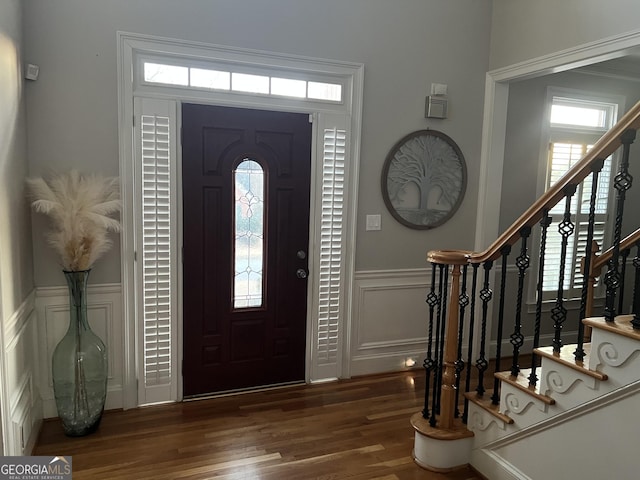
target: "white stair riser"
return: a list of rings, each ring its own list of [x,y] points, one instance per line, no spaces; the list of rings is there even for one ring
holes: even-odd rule
[[[615,333],[600,329],[593,329],[592,334],[592,348],[589,363],[589,368],[607,374],[609,378],[606,383],[610,384],[615,388],[628,384],[638,379],[640,372],[640,343],[636,340]]]
[[[514,420],[514,424],[509,426],[513,430],[517,430],[541,421],[549,416],[549,410],[550,406],[531,395],[507,383],[503,382],[501,386],[500,405],[500,412],[505,414]]]
[[[606,330],[594,328],[592,332],[591,348],[588,365],[589,369],[605,374],[609,377],[603,381],[547,357],[542,357],[542,363],[538,370],[540,393],[554,399],[555,405],[549,405],[509,383],[501,383],[500,412],[513,419],[513,424],[506,424],[482,408],[472,403],[469,404],[468,427],[474,434],[471,464],[483,471],[503,472],[495,478],[529,478],[515,467],[519,462],[512,463],[506,459],[514,456],[512,452],[505,456],[501,448],[502,443],[511,445],[514,438],[526,439],[542,426],[553,425],[559,433],[565,430],[551,422],[559,414],[559,423],[567,415],[578,415],[573,421],[579,420],[587,415],[594,415],[589,407],[630,388],[640,377],[640,341]],[[523,471],[534,471],[528,465]]]
[[[467,424],[467,428],[474,433],[473,442],[473,448],[478,448],[486,444],[496,440],[512,432],[511,425],[506,424],[501,420],[490,414],[482,408],[469,401],[469,411]]]

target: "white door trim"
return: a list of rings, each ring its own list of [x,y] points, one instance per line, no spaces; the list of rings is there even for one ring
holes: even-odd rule
[[[345,214],[343,286],[340,329],[343,334],[340,340],[338,359],[333,377],[349,376],[348,358],[350,323],[351,300],[355,261],[356,218],[363,89],[363,64],[350,63],[219,46],[122,32],[118,32],[118,78],[120,175],[123,206],[122,217],[121,254],[124,339],[123,408],[131,408],[138,405],[137,382],[141,380],[138,350],[140,342],[136,314],[135,275],[135,231],[133,171],[134,148],[133,135],[133,100],[135,96],[210,104],[311,113],[315,119],[340,114],[349,127],[347,187]],[[348,80],[348,87],[345,91],[345,100],[339,105],[269,97],[261,97],[222,92],[207,92],[178,88],[147,86],[143,89],[137,84],[135,63],[140,55],[187,57],[203,60],[240,61],[258,68],[288,68],[320,75],[331,75]],[[312,227],[319,224],[318,220],[321,210],[313,197],[321,193],[313,184],[320,179],[312,178]],[[176,319],[178,340],[171,354],[180,355],[182,332],[181,320]],[[322,380],[312,377],[311,351],[307,351],[307,381]],[[307,323],[309,332],[317,323],[317,314],[310,308]],[[321,161],[315,148],[312,154],[312,169]],[[310,272],[310,285],[318,285],[318,272]],[[178,237],[182,237],[182,220],[180,212],[177,219]],[[180,285],[176,312],[182,312]],[[319,238],[310,238],[310,247],[320,244]],[[310,233],[316,237],[320,235],[320,228],[311,228]],[[311,255],[316,249],[310,248],[310,264],[314,260]],[[180,147],[176,159],[180,163]],[[310,298],[318,293],[310,292]]]

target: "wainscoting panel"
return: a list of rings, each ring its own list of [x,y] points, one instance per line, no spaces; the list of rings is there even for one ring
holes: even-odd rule
[[[411,269],[409,270],[371,271],[356,272],[354,282],[354,295],[351,340],[351,353],[350,374],[354,376],[407,369],[421,366],[426,352],[428,311],[425,299],[429,289],[431,274],[429,269]]]
[[[121,288],[119,284],[106,284],[104,285],[89,285],[87,293],[87,310],[89,323],[92,329],[105,343],[108,353],[108,392],[105,409],[113,409],[122,408],[123,374],[123,342],[122,321]],[[42,396],[45,418],[57,417],[57,413],[53,391],[53,384],[51,374],[51,358],[56,345],[66,332],[69,324],[69,314],[68,291],[67,287],[46,287],[37,289],[36,305],[38,316],[40,338],[39,342],[43,353],[41,361],[40,391]]]
[[[7,408],[4,412],[7,443],[4,446],[4,455],[29,455],[36,440],[42,418],[42,406],[35,382],[38,375],[39,361],[37,343],[37,326],[35,310],[35,292],[31,292],[16,312],[11,315],[4,326],[4,334],[3,357]]]

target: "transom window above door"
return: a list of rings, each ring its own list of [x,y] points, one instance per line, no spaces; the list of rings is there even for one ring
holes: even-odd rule
[[[341,83],[331,82],[312,81],[307,79],[290,77],[284,71],[282,76],[257,74],[228,70],[208,68],[199,66],[182,65],[144,60],[142,64],[142,81],[149,84],[158,84],[208,90],[215,90],[294,98],[339,103],[343,102],[343,87]]]

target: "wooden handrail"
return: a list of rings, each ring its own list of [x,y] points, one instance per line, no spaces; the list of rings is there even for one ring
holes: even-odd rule
[[[447,430],[452,430],[454,421],[456,380],[457,342],[461,297],[461,265],[472,264],[475,270],[482,263],[486,266],[500,257],[507,247],[513,246],[523,235],[528,236],[533,226],[560,201],[565,197],[572,194],[575,189],[589,174],[602,168],[603,162],[623,144],[627,147],[635,137],[635,130],[640,129],[640,102],[633,106],[616,125],[602,136],[582,159],[563,176],[528,209],[494,242],[483,252],[473,252],[462,250],[433,250],[428,252],[427,260],[434,265],[446,265],[447,269],[451,268],[451,293],[442,300],[448,306],[446,317],[442,319],[446,328],[442,353],[442,374],[440,387],[440,415],[438,427]],[[620,245],[620,249],[626,248],[640,239],[640,228]],[[486,300],[483,298],[483,329],[486,322]],[[594,273],[597,263],[593,261],[590,270]],[[604,252],[597,260],[606,261]],[[561,325],[559,320],[560,326],[556,330],[557,336]],[[475,288],[475,271],[473,283]],[[483,393],[478,389],[479,396]],[[561,345],[559,337],[557,344]],[[597,251],[597,244],[593,251]]]
[[[612,246],[601,254],[595,257],[591,264],[591,268],[592,272],[598,271],[609,261],[613,254],[614,247]],[[633,232],[620,242],[619,251],[623,251],[631,247],[637,243],[640,239],[640,228],[639,228]]]
[[[565,195],[564,191],[569,187],[577,185],[592,172],[592,166],[598,161],[603,161],[618,149],[621,144],[621,137],[627,130],[636,130],[640,128],[640,101],[627,112],[615,126],[604,134],[594,145],[584,157],[550,188],[527,210],[494,242],[485,250],[481,252],[464,252],[467,256],[469,263],[481,263],[499,258],[504,247],[508,245],[514,245],[521,237],[520,231],[525,227],[532,227],[541,220],[544,211],[549,210],[559,202]],[[447,251],[448,255],[453,255],[453,251]]]

